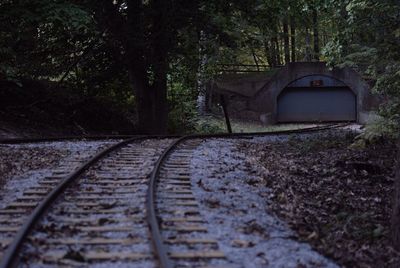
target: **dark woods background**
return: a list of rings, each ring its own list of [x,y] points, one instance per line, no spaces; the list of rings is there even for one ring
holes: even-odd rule
[[[73,100],[76,105],[85,100],[95,100],[93,106],[113,107],[135,126],[136,131],[149,133],[190,132],[196,128],[196,100],[206,81],[221,71],[221,64],[252,64],[258,72],[294,61],[322,60],[334,64],[348,65],[358,70],[375,85],[373,89],[386,96],[387,103],[381,111],[386,120],[382,128],[392,133],[398,122],[400,82],[399,64],[400,60],[399,40],[400,3],[395,0],[308,0],[288,1],[284,0],[266,1],[261,0],[241,1],[129,0],[72,1],[58,0],[1,0],[0,5],[0,79],[31,91],[39,86],[29,86],[27,81],[39,81],[46,90],[46,94],[61,94],[78,96]],[[27,104],[38,106],[43,99],[35,100]],[[89,111],[81,111],[82,116]]]

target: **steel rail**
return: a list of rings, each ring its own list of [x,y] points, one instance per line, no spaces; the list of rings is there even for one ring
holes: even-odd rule
[[[110,153],[130,143],[141,140],[146,139],[146,136],[141,136],[129,139],[128,139],[113,145],[100,152],[87,161],[82,166],[67,177],[50,192],[38,205],[33,211],[23,225],[19,230],[16,235],[12,243],[8,248],[2,258],[0,264],[0,268],[4,268],[15,267],[18,265],[18,255],[21,248],[22,244],[26,238],[31,232],[38,221],[41,217],[64,190],[76,179],[86,171],[93,165]]]
[[[156,215],[155,202],[155,192],[156,188],[157,178],[160,172],[161,166],[165,159],[180,142],[186,138],[186,135],[171,144],[162,154],[158,159],[152,172],[150,177],[146,200],[146,215],[151,235],[153,245],[157,256],[159,261],[160,267],[165,268],[173,268],[174,266],[172,261],[168,255],[167,249],[163,242],[163,240]]]
[[[178,147],[178,145],[188,140],[194,139],[217,138],[240,138],[258,135],[279,135],[301,133],[313,132],[330,129],[343,126],[343,124],[333,124],[335,125],[313,127],[306,129],[290,130],[275,132],[252,133],[252,134],[247,133],[219,134],[205,134],[189,135],[181,137],[171,144],[162,154],[158,159],[151,174],[148,187],[146,201],[146,215],[151,235],[153,246],[159,261],[160,267],[165,268],[173,268],[174,266],[172,259],[168,256],[167,246],[163,243],[163,239],[157,218],[155,202],[156,196],[156,189],[162,165],[170,154]]]

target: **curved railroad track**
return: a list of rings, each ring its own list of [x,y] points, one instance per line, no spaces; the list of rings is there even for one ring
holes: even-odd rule
[[[191,189],[190,172],[190,159],[193,152],[202,140],[208,138],[244,138],[259,135],[275,135],[312,132],[340,127],[344,124],[333,124],[325,126],[288,131],[242,134],[193,135],[178,138],[139,136],[122,141],[99,153],[69,175],[50,178],[42,181],[40,186],[27,190],[21,199],[1,211],[0,232],[5,233],[0,241],[3,252],[0,268],[13,267],[20,265],[38,267],[45,265],[53,266],[57,265],[80,266],[84,264],[99,265],[112,265],[116,262],[122,267],[134,266],[141,267],[203,267],[211,265],[226,265],[223,252],[219,250],[217,241],[212,238],[204,226],[200,211]]]

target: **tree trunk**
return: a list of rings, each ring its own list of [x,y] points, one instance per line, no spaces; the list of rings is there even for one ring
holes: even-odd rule
[[[264,46],[266,54],[268,65],[271,67],[276,67],[276,59],[274,51],[273,43],[266,40],[264,42]]]
[[[165,66],[159,66],[155,72],[153,85],[150,85],[142,80],[138,73],[137,69],[133,68],[129,68],[129,75],[132,86],[135,90],[136,106],[138,117],[138,130],[144,134],[165,134],[167,131],[167,91],[167,74]]]
[[[305,42],[306,44],[305,59],[303,59],[307,62],[310,62],[312,58],[311,55],[311,46],[310,41],[311,43],[310,32],[308,28],[306,30],[306,35],[305,39],[306,38]]]
[[[260,71],[259,63],[257,57],[256,52],[255,54],[255,50],[251,44],[251,48],[250,48],[252,53],[253,59],[257,69],[257,71]]]
[[[395,168],[395,173],[394,190],[394,194],[393,207],[391,223],[392,233],[393,245],[395,249],[399,251],[400,249],[400,141],[398,141],[397,151],[397,160]]]
[[[128,72],[131,85],[134,92],[136,103],[136,109],[138,116],[138,128],[141,133],[150,133],[154,122],[152,110],[153,109],[152,92],[150,88],[147,74],[146,51],[144,46],[146,39],[144,33],[144,22],[143,5],[141,0],[129,0],[127,8],[128,15],[127,28],[127,39],[126,43],[127,50]]]
[[[275,60],[274,60],[275,62],[274,67],[281,65],[280,52],[279,40],[277,36],[274,36],[272,40],[274,50],[273,48],[273,52],[274,52],[273,56]],[[278,34],[277,32],[276,35]]]
[[[314,43],[314,56],[313,58],[318,61],[319,61],[320,54],[319,37],[318,18],[318,12],[316,8],[314,7],[312,11],[313,25]]]
[[[168,61],[167,54],[170,46],[168,36],[169,32],[168,17],[166,13],[168,10],[169,1],[154,0],[152,8],[153,12],[151,34],[149,37],[145,37],[143,6],[143,0],[128,0],[128,25],[127,29],[128,33],[127,46],[128,69],[130,81],[136,96],[136,105],[138,117],[138,128],[141,133],[150,134],[165,134],[167,131],[167,121],[168,117],[167,104],[167,75]]]
[[[296,29],[295,18],[293,17],[291,17],[290,24],[290,28],[291,34],[290,32],[291,38],[291,61],[294,62],[296,61]]]
[[[153,104],[153,124],[151,130],[151,134],[166,134],[167,132],[168,115],[167,98],[167,73],[160,70],[159,76],[153,86],[154,95]]]
[[[349,18],[349,14],[346,8],[346,7],[345,3],[344,5],[341,5],[340,12],[341,19],[339,21],[338,26],[338,30],[337,28],[339,40],[341,40],[342,48],[342,54],[344,55],[348,55],[349,53],[349,41],[347,37],[346,31],[341,30],[346,28],[344,27],[347,27],[347,24],[346,24]]]
[[[99,15],[95,17],[99,21],[100,26],[111,33],[113,37],[113,46],[123,58],[124,63],[127,67],[130,83],[135,96],[136,106],[138,118],[138,128],[140,132],[147,134],[165,134],[167,130],[167,121],[168,117],[167,104],[167,84],[168,60],[168,53],[171,49],[173,40],[172,36],[176,31],[172,29],[171,22],[173,15],[174,9],[171,8],[171,0],[153,0],[144,8],[144,0],[126,0],[126,18],[122,16],[118,5],[114,5],[112,1],[99,1]],[[123,46],[127,54],[121,54],[121,46]],[[145,12],[151,14],[151,16],[145,16]]]
[[[198,112],[202,115],[209,111],[209,107],[207,103],[209,97],[209,93],[207,92],[206,71],[207,66],[208,62],[208,55],[206,54],[206,50],[204,44],[206,41],[206,35],[203,30],[198,30],[201,28],[197,26],[198,49],[198,53],[197,76],[197,84],[196,86],[198,94],[197,98]]]
[[[128,72],[129,72],[129,76],[132,87],[134,89],[136,102],[136,110],[138,117],[138,131],[145,134],[149,134],[151,131],[154,119],[153,120],[152,105],[152,99],[151,88],[149,88],[148,84],[143,81],[138,77],[137,73],[138,73],[136,69],[131,67]]]
[[[168,61],[168,51],[171,45],[169,35],[171,32],[169,21],[170,0],[153,0],[153,8],[154,10],[152,36],[153,48],[153,53],[152,68],[154,72],[154,79],[152,87],[153,91],[153,104],[152,108],[153,118],[153,124],[150,132],[153,134],[166,134],[167,132],[168,113],[167,104],[167,83]]]
[[[290,48],[289,35],[289,31],[288,20],[286,17],[283,22],[283,26],[284,40],[284,50],[285,64],[288,64],[290,61]]]

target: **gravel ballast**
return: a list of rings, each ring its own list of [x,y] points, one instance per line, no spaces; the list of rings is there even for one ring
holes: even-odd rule
[[[263,185],[263,170],[252,165],[248,158],[236,148],[240,140],[210,140],[202,143],[194,154],[191,164],[192,170],[192,183],[196,197],[200,201],[202,214],[208,224],[208,230],[219,242],[219,247],[226,255],[229,262],[235,267],[338,267],[333,262],[313,250],[308,244],[297,242],[294,234],[285,223],[281,221],[272,213],[268,209],[271,191]],[[271,137],[271,140],[281,140],[288,137]],[[259,143],[260,139],[253,141]],[[262,141],[269,139],[264,137]]]

